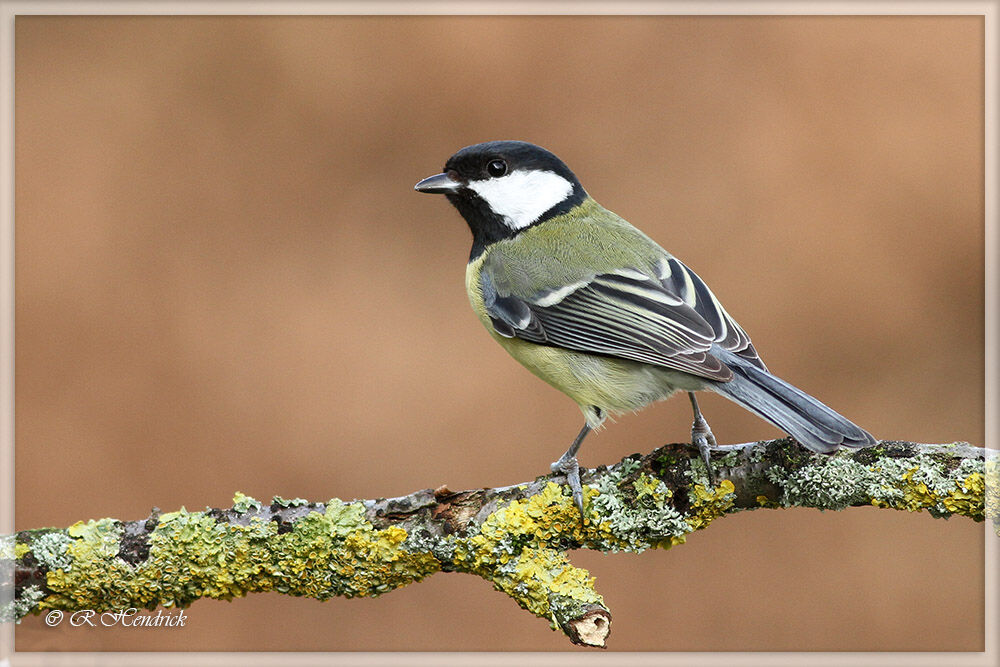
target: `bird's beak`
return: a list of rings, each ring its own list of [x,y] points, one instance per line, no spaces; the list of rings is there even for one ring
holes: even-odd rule
[[[460,182],[453,180],[445,173],[441,173],[424,179],[418,182],[414,187],[416,191],[425,193],[436,194],[443,194],[455,191],[463,185]]]

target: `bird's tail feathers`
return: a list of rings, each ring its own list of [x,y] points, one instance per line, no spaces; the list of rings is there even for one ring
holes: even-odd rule
[[[810,450],[823,453],[830,453],[841,447],[860,448],[876,444],[877,440],[864,430],[811,396],[773,375],[747,363],[727,363],[734,373],[731,381],[716,384],[716,391],[784,431]]]

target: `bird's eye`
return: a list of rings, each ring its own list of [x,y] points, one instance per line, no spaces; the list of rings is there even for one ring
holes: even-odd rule
[[[505,161],[501,159],[493,159],[487,165],[487,171],[491,177],[502,177],[507,171],[507,165]]]

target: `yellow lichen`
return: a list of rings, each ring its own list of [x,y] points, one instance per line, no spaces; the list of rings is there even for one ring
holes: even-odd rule
[[[44,535],[30,543],[9,543],[5,552],[21,559],[31,551],[50,554],[43,562],[50,594],[35,608],[102,609],[161,604],[183,606],[200,597],[228,599],[254,592],[273,591],[324,599],[334,596],[375,596],[418,580],[442,568],[481,575],[537,616],[566,619],[566,608],[603,603],[588,572],[570,565],[565,549],[580,545],[601,550],[668,548],[685,542],[687,536],[733,509],[736,487],[727,479],[715,486],[693,485],[681,504],[670,504],[674,492],[634,460],[627,460],[583,490],[586,516],[583,522],[567,488],[550,482],[532,496],[509,502],[463,532],[442,535],[418,529],[412,536],[399,525],[377,530],[366,518],[365,504],[336,500],[287,522],[261,519],[268,515],[259,502],[238,492],[234,498],[235,521],[231,512],[174,512],[162,515],[143,546],[123,539],[124,525],[113,519],[77,523],[48,541]],[[998,515],[997,461],[986,461],[985,476],[970,465],[946,470],[944,465],[925,466],[919,457],[867,467],[852,461],[835,468],[838,476],[781,476],[781,504],[797,504],[789,488],[804,497],[823,490],[827,498],[815,506],[833,508],[863,503],[912,511],[928,509],[935,515],[961,514],[976,519]],[[761,507],[779,507],[779,502],[761,494],[755,498]],[[274,498],[283,508],[309,503]]]
[[[476,536],[456,539],[454,562],[458,569],[477,574],[491,581],[496,588],[508,594],[524,608],[541,617],[552,618],[552,596],[557,595],[564,605],[569,600],[574,604],[602,603],[602,599],[593,588],[593,579],[586,571],[571,565],[558,543],[567,540],[584,541],[587,530],[581,524],[578,510],[570,498],[564,495],[562,487],[550,482],[538,493],[525,499],[513,501],[487,517]],[[585,497],[589,499],[597,492],[585,487]]]
[[[693,491],[693,500],[690,514],[686,520],[694,530],[703,528],[717,518],[725,514],[728,509],[732,507],[735,501],[735,486],[730,480],[726,479],[721,481],[717,487],[710,491],[700,484],[695,485]]]
[[[643,473],[633,482],[633,486],[636,491],[637,498],[641,498],[645,496],[650,496],[655,503],[659,504],[672,497],[672,493],[661,481]]]
[[[982,473],[974,472],[961,479],[949,479],[944,477],[939,481],[929,483],[919,476],[927,474],[919,467],[911,467],[903,473],[894,487],[883,484],[878,495],[874,495],[869,501],[872,506],[913,512],[927,510],[936,516],[962,515],[981,522],[985,517],[988,500],[986,479]]]
[[[672,536],[666,539],[660,541],[655,544],[653,548],[658,548],[666,550],[672,547],[686,542],[686,535],[678,535],[676,536]]]
[[[570,565],[565,553],[556,549],[525,547],[517,559],[511,576],[502,575],[493,577],[494,584],[517,601],[522,607],[539,616],[551,618],[550,595],[555,594],[575,600],[578,604],[603,603],[603,599],[594,589],[594,579],[587,571]]]
[[[980,521],[984,519],[985,513],[985,477],[979,473],[975,473],[965,478],[961,484],[956,484],[955,489],[940,501],[948,511],[975,519]]]
[[[780,508],[781,504],[774,500],[772,500],[767,496],[762,494],[756,496],[755,500],[760,507],[773,509]]]
[[[185,605],[200,597],[226,599],[271,590],[323,599],[335,596],[374,596],[420,579],[440,569],[440,563],[430,554],[410,553],[400,547],[408,533],[396,526],[377,531],[364,517],[364,508],[358,503],[344,503],[335,499],[327,505],[325,513],[311,512],[294,523],[290,531],[279,534],[277,523],[253,518],[247,526],[220,521],[208,513],[180,511],[163,515],[149,538],[149,557],[133,566],[118,556],[122,524],[110,519],[75,524],[67,532],[74,539],[66,549],[72,560],[70,567],[47,572],[47,584],[52,593],[40,607],[104,609],[125,605],[146,606],[159,602],[165,606]],[[244,496],[241,500],[251,509],[257,501]]]
[[[899,506],[901,509],[905,509],[912,512],[936,506],[939,500],[938,496],[923,482],[914,482],[913,477],[920,469],[916,467],[912,468],[902,475],[902,481],[903,499]]]
[[[111,519],[77,523],[66,531],[72,539],[66,550],[71,566],[46,573],[50,594],[39,608],[115,608],[121,606],[183,606],[200,597],[231,599],[253,592],[274,591],[323,599],[333,596],[375,596],[440,570],[440,563],[431,554],[405,548],[408,532],[397,525],[377,531],[364,517],[364,506],[333,499],[322,512],[311,512],[295,521],[286,532],[279,531],[279,523],[252,516],[246,526],[217,519],[213,513],[182,510],[162,515],[148,539],[149,557],[132,564],[118,557],[123,528],[121,523]],[[585,543],[600,539],[607,543],[617,539],[607,521],[580,521],[578,510],[563,487],[550,482],[536,495],[512,502],[489,516],[474,536],[451,536],[454,569],[481,574],[536,615],[553,618],[554,609],[602,602],[588,573],[571,565],[564,552],[566,542]],[[659,501],[670,496],[656,479],[641,477],[636,492]],[[256,500],[238,493],[236,499],[245,512],[260,508]],[[706,518],[720,500],[713,496],[698,505]],[[583,493],[588,503],[601,492],[586,486]],[[665,546],[683,542],[683,536],[663,541]]]

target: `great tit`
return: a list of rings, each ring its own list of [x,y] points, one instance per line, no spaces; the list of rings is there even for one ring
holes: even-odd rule
[[[551,467],[553,472],[564,474],[582,515],[583,501],[577,453],[585,436],[612,415],[637,410],[682,390],[688,393],[694,412],[692,440],[707,464],[715,439],[699,408],[694,391],[711,391],[722,395],[783,430],[811,451],[829,453],[842,446],[856,448],[876,444],[872,435],[815,399],[769,372],[745,332],[695,273],[635,227],[591,198],[573,173],[554,153],[522,141],[495,141],[464,147],[447,160],[443,172],[416,183],[417,192],[443,194],[466,220],[474,238],[466,274],[466,287],[473,309],[494,339],[527,369],[578,402],[586,422],[568,450]]]

